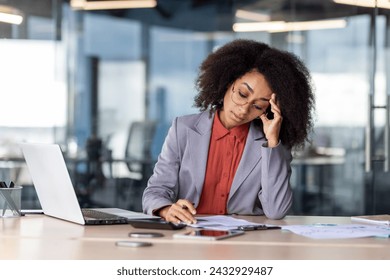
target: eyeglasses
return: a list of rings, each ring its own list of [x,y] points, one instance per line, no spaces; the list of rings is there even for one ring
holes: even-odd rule
[[[248,104],[249,103],[248,99],[249,93],[246,93],[242,91],[239,90],[241,89],[234,90],[234,85],[232,88],[231,100],[234,101],[232,102],[239,106],[244,106]],[[263,105],[259,104],[258,105],[259,101],[258,103],[253,103],[249,105],[251,105],[251,109],[253,108],[258,111],[262,111],[264,107]]]

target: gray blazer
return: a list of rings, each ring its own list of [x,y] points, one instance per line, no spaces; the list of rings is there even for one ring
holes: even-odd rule
[[[213,118],[209,118],[209,111],[176,118],[171,126],[154,169],[154,173],[149,180],[143,195],[143,209],[145,213],[152,214],[156,210],[164,206],[173,204],[179,199],[186,199],[193,202],[196,208],[199,202],[204,182]],[[292,191],[290,185],[291,168],[290,164],[292,159],[291,151],[287,149],[281,144],[273,148],[268,148],[263,132],[252,123],[250,127],[245,147],[231,187],[227,204],[228,214],[254,215],[265,215],[271,219],[279,219],[284,217],[292,204]]]

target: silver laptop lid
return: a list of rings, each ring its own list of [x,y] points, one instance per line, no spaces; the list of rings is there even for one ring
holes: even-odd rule
[[[55,144],[40,144],[22,143],[20,145],[23,153],[39,199],[42,208],[45,214],[51,216],[80,224],[85,224],[85,222],[79,205],[75,191],[68,172],[66,164],[59,145]]]

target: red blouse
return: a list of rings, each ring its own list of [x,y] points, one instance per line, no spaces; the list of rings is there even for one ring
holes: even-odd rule
[[[197,214],[227,214],[227,201],[232,183],[244,149],[249,129],[249,123],[235,127],[229,130],[224,127],[219,118],[219,112],[217,112],[214,118],[212,132],[210,142],[206,171],[204,184],[199,204],[197,208]]]

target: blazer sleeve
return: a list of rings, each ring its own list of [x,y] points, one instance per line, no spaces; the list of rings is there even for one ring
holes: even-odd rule
[[[178,135],[177,130],[177,117],[171,125],[154,169],[153,175],[149,179],[147,187],[144,191],[142,200],[143,211],[148,214],[153,214],[153,211],[172,204],[177,200],[178,190],[178,175],[180,164],[179,146],[177,139]]]
[[[279,142],[279,145],[273,148],[269,148],[263,145],[261,148],[262,156],[261,177],[262,186],[259,193],[259,199],[260,199],[264,214],[270,219],[281,219],[286,215],[292,204],[292,190],[290,184],[292,155],[290,150],[285,147]]]

